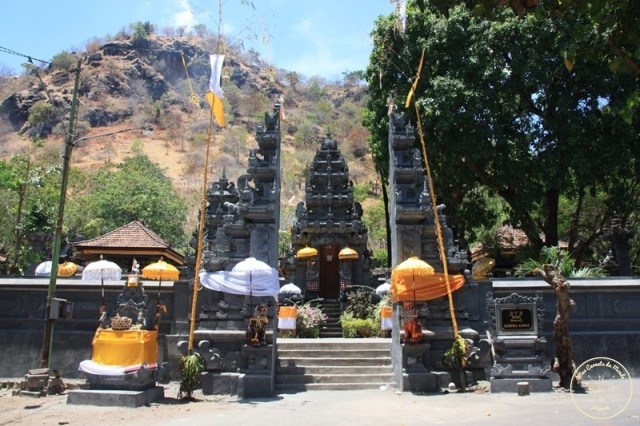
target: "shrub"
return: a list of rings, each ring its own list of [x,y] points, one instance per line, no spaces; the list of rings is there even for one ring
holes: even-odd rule
[[[53,69],[68,70],[72,68],[72,67],[76,65],[77,59],[72,53],[66,51],[62,51],[54,56],[51,62],[51,66]]]
[[[378,337],[380,334],[380,323],[372,318],[363,319],[353,318],[346,312],[340,317],[343,337],[348,338],[359,338]]]
[[[296,335],[300,338],[317,338],[319,335],[320,325],[326,321],[327,317],[322,311],[321,305],[313,304],[314,301],[310,301],[301,305],[296,305],[297,310],[296,329]]]
[[[361,287],[349,292],[346,294],[348,305],[345,311],[351,314],[355,319],[362,319],[373,318],[373,314],[375,307],[373,300],[373,293],[371,288],[367,287]]]

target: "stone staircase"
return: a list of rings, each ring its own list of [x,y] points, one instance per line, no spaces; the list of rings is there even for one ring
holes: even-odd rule
[[[321,327],[319,334],[319,338],[337,338],[342,337],[342,330],[340,322],[340,303],[336,300],[323,300],[321,303],[323,313],[327,316],[327,319]]]
[[[275,387],[276,393],[289,393],[314,390],[348,390],[377,389],[383,386],[395,387],[390,351],[391,339],[354,339],[338,338],[308,339],[277,339],[277,361]]]

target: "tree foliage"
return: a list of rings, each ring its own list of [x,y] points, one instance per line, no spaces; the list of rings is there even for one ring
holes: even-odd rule
[[[8,255],[9,272],[13,274],[22,274],[31,263],[42,260],[50,256],[49,237],[53,235],[58,204],[61,170],[59,166],[51,166],[31,152],[14,156],[8,161],[0,161],[0,214],[3,218],[3,225],[0,229],[0,246]],[[32,251],[30,244],[31,240],[46,242],[44,249],[40,252]],[[70,177],[70,181],[73,186],[74,179]]]
[[[182,225],[186,220],[186,205],[162,170],[145,155],[140,154],[126,159],[113,170],[106,169],[99,172],[87,182],[86,194],[75,202],[85,205],[81,210],[73,209],[82,213],[70,219],[70,225],[86,238],[92,238],[137,220],[155,232],[173,246],[178,249],[185,246],[186,240]],[[89,235],[93,232],[98,235]]]
[[[447,213],[460,231],[465,232],[483,225],[488,215],[477,212],[487,208],[474,202],[474,209],[464,209],[474,191],[486,190],[489,197],[499,197],[506,204],[504,221],[524,230],[533,246],[554,245],[569,235],[559,235],[560,200],[574,207],[567,214],[574,219],[568,232],[575,236],[581,224],[581,206],[585,198],[598,192],[605,194],[606,208],[600,214],[602,221],[616,212],[632,212],[630,200],[638,178],[635,161],[639,154],[638,129],[621,116],[629,97],[638,87],[633,75],[611,72],[607,56],[592,56],[592,50],[600,41],[598,32],[589,19],[568,9],[562,16],[539,19],[529,14],[520,18],[507,9],[492,9],[489,20],[464,5],[451,7],[446,17],[430,6],[421,11],[414,2],[409,2],[406,33],[398,32],[395,16],[380,17],[373,32],[374,48],[366,74],[371,92],[364,121],[371,134],[370,147],[382,176],[388,176],[388,99],[392,95],[398,112],[404,112],[414,124],[419,110],[438,199],[447,205]],[[423,49],[425,60],[413,100],[417,107],[404,108],[407,93],[414,82]],[[573,241],[570,249],[583,250],[597,236],[592,234]],[[568,65],[566,52],[572,52],[580,60]],[[577,31],[583,36],[579,41],[574,38]]]

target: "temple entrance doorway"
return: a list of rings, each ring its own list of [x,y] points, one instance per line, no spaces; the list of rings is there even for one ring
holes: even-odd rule
[[[338,257],[339,251],[338,247],[334,245],[321,246],[319,252],[319,294],[321,298],[330,299],[337,299],[339,295],[340,280],[339,273],[339,261]]]

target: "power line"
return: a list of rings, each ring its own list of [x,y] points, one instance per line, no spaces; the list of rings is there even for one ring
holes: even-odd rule
[[[27,58],[30,62],[35,61],[33,60],[43,63],[50,64],[50,62],[48,61],[43,60],[35,58],[32,56],[20,53],[4,47],[0,46],[0,52],[2,52],[10,54]]]

